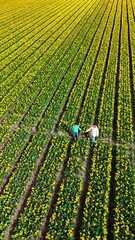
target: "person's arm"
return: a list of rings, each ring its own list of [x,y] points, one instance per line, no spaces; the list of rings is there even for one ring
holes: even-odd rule
[[[87,132],[91,131],[91,127],[85,131],[86,132]]]
[[[99,129],[97,127],[97,131],[96,136],[99,137]]]

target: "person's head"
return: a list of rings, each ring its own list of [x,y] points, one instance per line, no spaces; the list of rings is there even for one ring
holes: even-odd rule
[[[92,126],[95,128],[98,126],[94,123]]]
[[[75,125],[77,125],[76,121],[74,124]]]

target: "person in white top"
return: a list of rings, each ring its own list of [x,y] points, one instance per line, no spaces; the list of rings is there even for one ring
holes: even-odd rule
[[[93,124],[90,128],[85,131],[85,132],[89,132],[90,130],[91,134],[91,141],[92,147],[94,143],[97,136],[98,138],[99,134],[99,130],[96,124]]]

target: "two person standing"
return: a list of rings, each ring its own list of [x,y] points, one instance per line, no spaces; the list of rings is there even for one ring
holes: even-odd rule
[[[93,124],[92,126],[85,131],[83,132],[87,133],[85,132],[90,132],[91,134],[91,144],[93,147],[93,145],[95,141],[96,137],[99,137],[99,130],[96,124]],[[79,131],[82,130],[77,124],[78,123],[74,123],[73,127],[72,125],[72,129],[73,137],[77,139],[78,139]]]

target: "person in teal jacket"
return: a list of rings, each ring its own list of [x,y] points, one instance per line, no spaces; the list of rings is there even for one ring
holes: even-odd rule
[[[83,130],[76,124],[78,123],[74,123],[72,127],[72,133],[74,138],[78,139],[79,131],[79,130]]]

